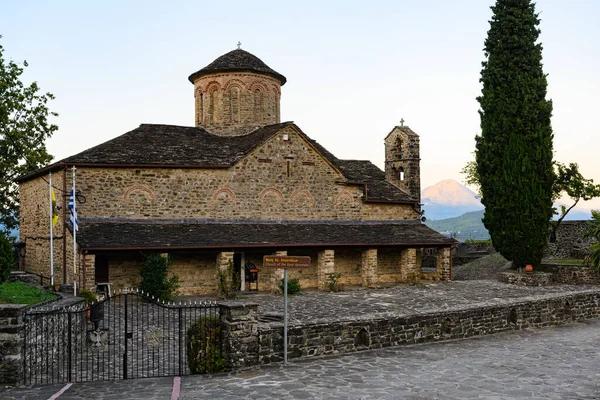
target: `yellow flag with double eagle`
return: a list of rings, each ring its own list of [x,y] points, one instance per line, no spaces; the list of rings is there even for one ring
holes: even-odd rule
[[[59,217],[59,212],[56,200],[54,189],[52,189],[52,226],[55,226],[58,221]]]

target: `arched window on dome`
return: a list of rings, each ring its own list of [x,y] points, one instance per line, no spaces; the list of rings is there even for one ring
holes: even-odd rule
[[[216,122],[218,118],[217,113],[218,90],[218,88],[217,90],[216,88],[211,91],[209,96],[208,115],[208,123],[212,123]]]
[[[230,90],[230,120],[232,123],[236,123],[240,122],[240,89],[234,86]]]
[[[263,94],[261,90],[257,88],[257,89],[254,90],[254,122],[262,122],[263,112],[264,101],[263,100]]]

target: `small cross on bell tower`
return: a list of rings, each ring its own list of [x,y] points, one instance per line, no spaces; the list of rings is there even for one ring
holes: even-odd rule
[[[403,127],[404,125],[405,120],[402,118],[401,118],[400,122],[400,126]]]

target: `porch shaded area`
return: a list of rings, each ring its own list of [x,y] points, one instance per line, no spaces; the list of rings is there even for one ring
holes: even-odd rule
[[[437,280],[449,280],[451,271],[450,248],[456,241],[445,237],[417,221],[256,221],[212,220],[82,220],[78,241],[83,257],[84,286],[91,288],[101,280],[109,282],[113,289],[139,286],[139,273],[145,254],[151,252],[168,253],[171,261],[171,271],[180,276],[181,294],[199,294],[217,291],[218,271],[230,273],[232,269],[241,276],[241,291],[256,287],[261,291],[277,291],[284,270],[262,268],[262,256],[275,254],[312,257],[310,268],[290,271],[290,277],[299,279],[303,287],[327,290],[331,274],[339,274],[339,283],[346,285],[359,285],[371,287],[408,281],[417,277],[426,277]],[[259,269],[253,287],[247,272],[251,269]]]

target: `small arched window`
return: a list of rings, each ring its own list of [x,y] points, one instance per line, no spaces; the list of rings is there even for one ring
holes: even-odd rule
[[[403,140],[401,137],[397,137],[396,142],[396,154],[400,157],[404,156],[403,155]]]
[[[214,123],[217,119],[217,103],[218,93],[217,89],[215,89],[210,92],[210,97],[208,109],[208,122],[210,123]]]
[[[257,122],[262,122],[263,108],[263,94],[261,90],[259,89],[255,89],[254,92],[254,121]]]
[[[398,172],[398,178],[400,181],[404,181],[405,177],[404,167],[399,167]]]
[[[230,114],[231,122],[235,123],[240,122],[240,90],[236,87],[232,87],[230,91]]]

